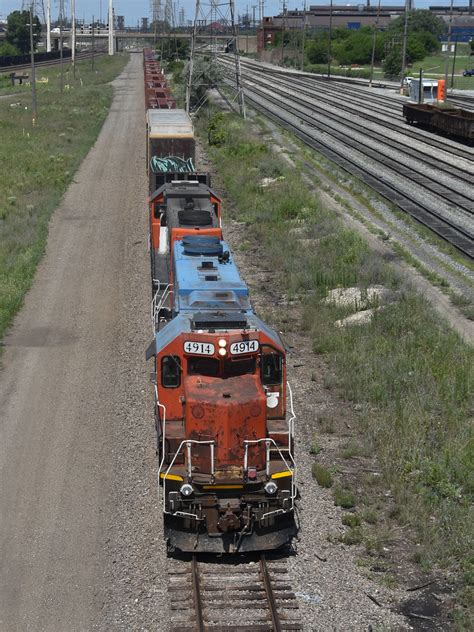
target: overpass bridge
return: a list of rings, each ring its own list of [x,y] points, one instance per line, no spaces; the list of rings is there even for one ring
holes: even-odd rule
[[[193,33],[177,32],[168,34],[158,33],[155,38],[155,33],[127,30],[114,30],[115,51],[121,50],[128,44],[135,43],[138,45],[143,45],[156,43],[159,44],[164,40],[175,39],[184,39],[191,40]],[[107,28],[96,28],[92,34],[92,29],[88,28],[76,28],[76,43],[81,43],[90,45],[93,39],[98,42],[107,40],[109,35]],[[246,53],[255,53],[257,50],[257,36],[254,34],[239,34],[238,39],[239,51]],[[211,41],[216,41],[223,46],[232,36],[225,34],[199,34],[196,41],[210,44]],[[56,51],[59,47],[60,33],[51,33],[51,39],[52,45]],[[71,46],[72,34],[70,30],[66,30],[62,34],[63,43]]]

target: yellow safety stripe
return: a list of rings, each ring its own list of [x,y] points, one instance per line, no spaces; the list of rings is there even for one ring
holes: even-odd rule
[[[168,480],[181,481],[185,480],[181,476],[173,474],[167,474],[163,472],[160,473],[160,478]]]
[[[286,471],[278,472],[277,472],[271,475],[272,480],[273,479],[277,479],[285,477],[290,477],[293,475],[292,471],[288,470],[284,470]]]

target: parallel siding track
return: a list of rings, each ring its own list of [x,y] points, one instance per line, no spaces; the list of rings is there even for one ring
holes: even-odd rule
[[[267,77],[266,82],[257,74],[245,76],[244,88],[246,99],[258,110],[283,127],[291,131],[304,142],[324,155],[351,174],[357,176],[387,199],[428,227],[469,257],[474,258],[474,244],[472,228],[473,204],[472,199],[429,177],[421,166],[424,160],[428,168],[435,168],[435,162],[427,156],[418,155],[419,169],[410,169],[405,165],[396,163],[393,156],[384,156],[382,152],[375,152],[369,148],[353,142],[348,135],[344,136],[339,130],[332,129],[317,116],[304,109],[312,107],[300,97],[297,89],[292,97],[284,98],[281,94],[277,96],[277,89],[273,87],[274,93],[269,93],[272,89]],[[432,204],[414,200],[401,182],[390,181],[371,167],[360,162],[356,163],[350,153],[340,147],[350,147],[366,155],[392,172],[437,194],[454,213],[451,219],[434,208]],[[367,129],[364,133],[382,143],[383,139],[380,135]],[[445,164],[440,164],[441,172],[454,175],[452,168]],[[457,176],[458,180],[468,182],[467,174],[460,168]],[[397,142],[384,140],[394,149]],[[334,118],[334,113],[330,112],[326,118]],[[406,153],[416,157],[409,149]],[[339,144],[332,142],[331,139],[338,140]]]
[[[173,632],[280,632],[286,630],[302,630],[296,597],[288,581],[286,564],[284,560],[269,561],[263,554],[258,561],[238,564],[210,564],[199,562],[197,556],[193,556],[188,566],[180,566],[170,573],[170,602]]]

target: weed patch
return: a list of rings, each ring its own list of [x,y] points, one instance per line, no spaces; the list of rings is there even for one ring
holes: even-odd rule
[[[2,176],[0,180],[0,340],[22,302],[24,295],[31,285],[37,265],[45,249],[49,220],[78,167],[97,137],[112,101],[112,87],[110,83],[124,67],[128,57],[117,56],[112,58],[103,57],[96,60],[96,71],[91,71],[90,62],[78,62],[76,80],[66,71],[66,81],[69,88],[60,94],[57,68],[38,71],[38,79],[48,79],[47,83],[38,83],[38,119],[33,127],[31,119],[31,90],[26,86],[15,86],[15,92],[20,92],[13,100],[21,103],[21,107],[11,109],[9,99],[0,100],[0,121],[2,141],[0,145],[0,169]],[[4,94],[12,90],[6,88]]]
[[[333,494],[334,496],[334,501],[335,505],[342,507],[344,509],[350,509],[356,507],[356,498],[354,494],[348,489],[337,486],[334,490]]]
[[[319,485],[324,488],[330,488],[333,483],[333,479],[330,470],[321,465],[315,462],[312,466],[312,475]]]

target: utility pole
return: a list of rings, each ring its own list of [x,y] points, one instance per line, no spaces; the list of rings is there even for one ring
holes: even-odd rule
[[[31,70],[31,75],[32,97],[32,120],[34,126],[37,116],[37,107],[36,84],[35,70],[34,49],[33,24],[33,1],[30,6],[30,36]]]
[[[283,65],[284,53],[284,45],[286,29],[286,17],[287,13],[286,0],[283,0],[283,23],[281,35],[282,35],[281,40],[281,57],[280,61],[281,65]]]
[[[329,27],[328,50],[328,69],[327,73],[328,79],[330,79],[331,73],[331,67],[332,45],[332,34],[333,12],[333,0],[330,0],[330,6]]]
[[[91,32],[92,38],[92,70],[96,69],[95,68],[95,17],[93,14],[92,19],[92,34]]]
[[[230,7],[231,25],[233,38],[233,43],[235,67],[235,77],[237,98],[239,105],[240,115],[246,120],[246,114],[244,94],[241,79],[241,73],[240,56],[238,46],[238,34],[235,19],[235,7],[234,0],[230,0]]]
[[[47,4],[46,5],[46,18],[47,40],[47,46],[46,48],[47,52],[51,52],[51,0],[46,0]]]
[[[189,63],[188,74],[188,79],[186,89],[186,111],[189,115],[190,111],[190,103],[192,86],[194,66],[194,61],[196,42],[198,26],[198,22],[200,11],[200,0],[196,0],[195,14],[193,31],[191,43],[190,59]]]
[[[75,0],[71,0],[72,27],[71,38],[72,36],[71,45],[71,53],[73,74],[74,80],[76,76],[76,68],[75,64],[76,58],[76,17],[75,4]]]
[[[108,17],[109,24],[108,41],[108,52],[109,56],[114,56],[114,23],[113,4],[113,0],[109,0]]]
[[[370,77],[369,86],[372,87],[373,80],[374,66],[375,59],[376,39],[378,31],[381,4],[381,0],[378,0],[378,5],[375,25],[373,34],[372,49],[371,60],[371,64]]]
[[[404,92],[403,91],[403,82],[405,77],[406,65],[406,52],[407,46],[408,24],[408,13],[409,13],[408,9],[410,0],[406,0],[405,4],[404,27],[402,49],[401,74],[400,87],[400,93]]]
[[[302,36],[301,58],[301,71],[305,70],[304,69],[305,53],[305,47],[306,25],[306,0],[304,1],[303,14]]]
[[[451,82],[451,91],[453,90],[454,86],[454,82],[455,66],[457,54],[458,42],[458,40],[456,36],[454,47],[454,54],[452,67]]]
[[[454,0],[451,0],[450,7],[450,15],[448,31],[448,39],[446,48],[445,63],[445,96],[444,100],[446,101],[447,92],[448,86],[449,60],[449,51],[451,43],[452,30],[453,12],[453,8]]]
[[[199,77],[195,76],[195,62],[198,32],[201,28],[207,36],[206,27],[210,24],[216,25],[218,21],[223,25],[230,28],[230,33],[226,32],[226,47],[228,52],[233,52],[235,68],[232,72],[232,78],[235,85],[236,100],[241,114],[245,119],[246,114],[245,110],[244,95],[242,84],[237,25],[235,19],[235,7],[234,0],[222,0],[221,5],[218,0],[213,0],[206,11],[202,12],[201,0],[196,0],[193,32],[191,44],[191,50],[186,87],[186,112],[191,113],[191,101],[193,85],[202,84],[203,78],[203,72]],[[217,37],[214,30],[211,35],[211,43],[210,48],[211,58],[209,62],[210,69],[219,65],[219,53]],[[197,111],[205,101],[205,95],[193,110]],[[214,87],[219,91],[220,79],[216,77]]]
[[[60,92],[63,93],[64,87],[64,76],[63,53],[63,41],[62,37],[63,33],[63,26],[64,4],[64,0],[60,0],[60,6],[59,25],[60,33],[59,31],[60,43],[59,41],[60,49]]]

